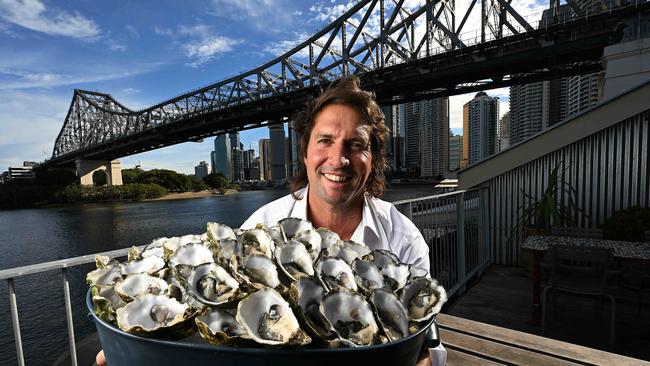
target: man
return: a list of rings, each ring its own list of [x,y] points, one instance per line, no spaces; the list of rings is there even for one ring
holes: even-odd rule
[[[385,189],[384,173],[387,166],[384,145],[388,132],[384,120],[384,116],[374,98],[374,94],[360,89],[358,77],[345,77],[308,104],[306,109],[297,116],[293,127],[300,136],[300,170],[292,185],[293,193],[270,203],[257,210],[241,225],[242,229],[254,228],[258,223],[273,227],[280,220],[287,217],[299,217],[310,221],[314,227],[325,227],[335,232],[344,240],[349,239],[366,244],[372,249],[387,249],[397,255],[401,261],[429,271],[429,258],[428,247],[417,227],[391,204],[379,199]],[[417,365],[431,365],[433,359],[428,349],[424,348]],[[438,364],[445,364],[446,351],[440,346],[434,353]],[[102,351],[97,358],[98,365],[104,364]]]
[[[349,239],[366,244],[372,249],[387,249],[397,255],[401,261],[429,271],[429,254],[428,247],[417,227],[391,204],[379,199],[385,188],[384,173],[387,166],[384,145],[388,133],[383,114],[372,93],[360,89],[358,77],[345,77],[307,105],[306,109],[295,118],[293,127],[300,136],[300,170],[292,185],[293,193],[270,203],[257,210],[242,224],[241,229],[254,228],[258,223],[273,227],[280,220],[287,217],[297,217],[311,221],[314,227],[325,227],[337,233],[344,240]],[[424,348],[417,365],[432,365],[432,355]],[[438,364],[445,364],[446,351],[440,347],[433,351]]]

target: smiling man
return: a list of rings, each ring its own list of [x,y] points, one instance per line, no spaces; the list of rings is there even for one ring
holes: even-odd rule
[[[287,217],[297,217],[311,221],[314,227],[325,227],[335,232],[344,240],[349,239],[366,244],[372,249],[386,249],[396,254],[402,261],[429,272],[429,248],[417,227],[391,204],[379,199],[385,189],[384,173],[387,167],[384,146],[388,133],[383,114],[372,93],[360,89],[359,79],[354,76],[341,79],[338,83],[330,87],[308,105],[293,121],[293,127],[300,137],[300,170],[292,185],[293,193],[270,203],[257,210],[240,228],[245,229],[252,228],[259,224],[274,226],[280,220]],[[444,365],[447,353],[441,345],[432,354],[424,348],[417,365],[431,365],[435,357],[436,365]]]

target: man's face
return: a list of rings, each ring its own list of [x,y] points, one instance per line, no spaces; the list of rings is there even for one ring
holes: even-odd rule
[[[372,156],[370,144],[370,127],[362,123],[361,113],[355,108],[344,104],[330,104],[324,108],[316,115],[304,159],[310,188],[310,198],[333,206],[351,203],[363,197],[364,187],[370,173],[372,161]]]

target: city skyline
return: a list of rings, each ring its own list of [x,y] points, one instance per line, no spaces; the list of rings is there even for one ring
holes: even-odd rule
[[[62,4],[44,1],[26,3],[0,2],[0,74],[0,127],[4,130],[0,140],[0,170],[22,165],[22,161],[41,161],[50,157],[55,140],[63,124],[74,89],[95,90],[110,94],[127,107],[136,110],[155,104],[187,91],[235,75],[268,61],[324,26],[350,6],[348,2],[268,2],[214,0],[206,3],[198,2],[186,5],[164,4],[152,8],[142,4],[124,3],[92,5],[73,1]],[[188,142],[149,152],[121,158],[122,167],[128,168],[138,165],[145,169],[170,169],[191,175],[197,162],[210,159],[211,139],[206,139],[201,143]],[[461,127],[461,106],[472,97],[468,94],[450,97],[450,128]],[[257,149],[259,140],[267,136],[265,128],[240,132],[245,149]],[[508,98],[507,87],[489,92],[499,96],[505,111]],[[268,19],[284,19],[282,27],[269,25]],[[532,13],[540,11],[544,6],[523,5]],[[119,13],[120,17],[106,16]],[[171,18],[165,14],[177,14]]]

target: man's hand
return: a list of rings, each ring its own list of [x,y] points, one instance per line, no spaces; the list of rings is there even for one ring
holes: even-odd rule
[[[98,366],[102,366],[106,365],[106,361],[105,357],[104,352],[103,350],[100,350],[98,354],[96,356],[96,363]]]
[[[424,346],[426,347],[423,347],[417,361],[416,366],[431,366],[433,361],[431,353],[428,347]]]

